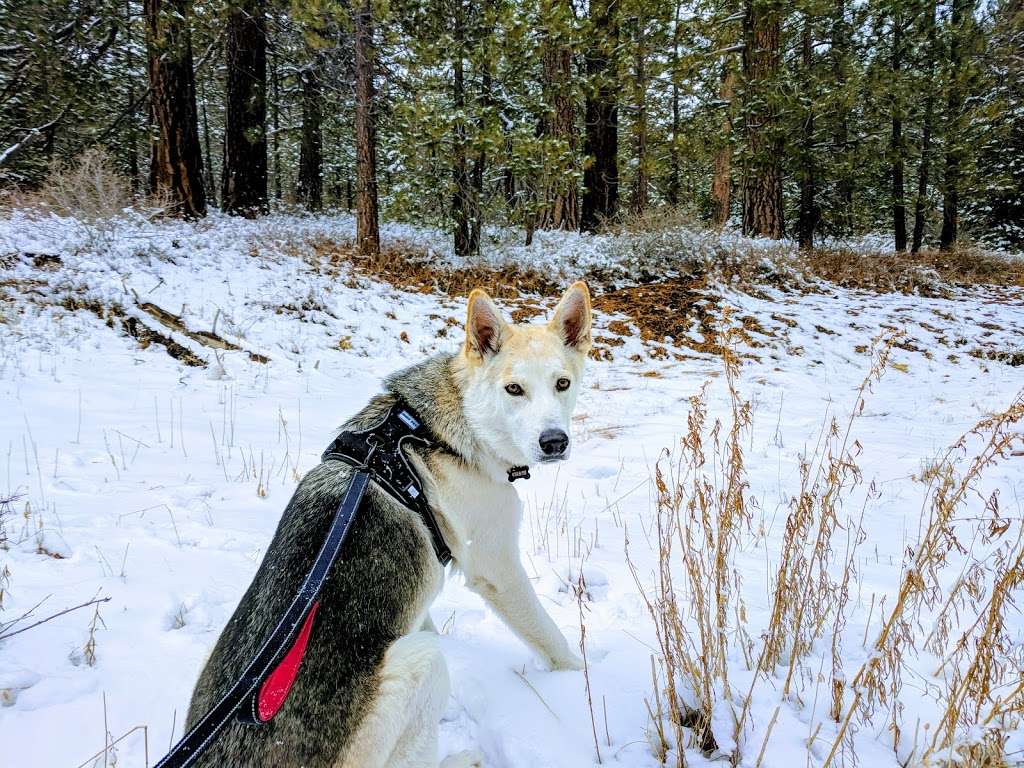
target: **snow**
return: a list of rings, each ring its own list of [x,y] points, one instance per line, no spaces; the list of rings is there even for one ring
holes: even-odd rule
[[[149,223],[129,217],[101,228],[13,212],[0,221],[0,493],[20,496],[2,523],[8,549],[0,551],[1,626],[37,606],[31,621],[101,596],[107,603],[78,610],[0,642],[0,765],[76,766],[137,726],[116,748],[118,766],[150,763],[178,736],[196,674],[253,574],[298,478],[316,463],[334,428],[377,391],[386,373],[460,343],[464,299],[403,291],[310,258],[313,241],[352,237],[351,217],[274,215],[254,222],[214,216],[201,224]],[[722,287],[721,300],[756,318],[765,332],[743,362],[739,388],[753,406],[753,430],[746,446],[750,495],[760,501],[757,537],[738,554],[750,637],[757,637],[767,620],[771,567],[779,553],[787,503],[799,484],[797,457],[812,446],[827,416],[846,417],[870,362],[859,348],[888,327],[908,332],[854,429],[861,468],[878,492],[863,500],[868,541],[858,550],[858,578],[845,631],[843,671],[850,678],[871,652],[864,642],[879,626],[878,600],[895,596],[906,548],[916,540],[925,486],[912,476],[982,417],[1005,408],[1024,384],[1023,370],[967,353],[1024,349],[1024,305],[1014,289],[973,288],[940,300],[843,290],[787,294],[765,286],[756,296]],[[572,459],[557,468],[533,468],[533,480],[515,484],[526,506],[521,536],[523,559],[544,605],[574,645],[580,639],[580,609],[571,586],[584,574],[586,647],[598,742],[605,765],[657,766],[646,735],[655,631],[623,552],[626,533],[638,577],[649,589],[654,577],[652,465],[686,431],[687,399],[708,381],[711,416],[725,418],[729,403],[719,360],[684,347],[685,359],[658,359],[632,334],[608,361],[591,362],[574,424]],[[546,672],[458,577],[450,578],[433,608],[454,689],[442,727],[442,754],[472,746],[484,751],[487,767],[590,766],[597,762],[582,673]],[[821,765],[836,733],[828,711],[828,686],[809,681],[800,701],[780,701],[778,685],[755,685],[742,765],[754,766],[767,729],[772,731],[762,766]],[[611,238],[540,232],[530,251],[495,231],[483,261],[532,263],[563,279],[604,266],[628,281],[630,265],[608,260],[629,248]],[[191,330],[215,330],[243,348],[216,353],[178,332],[166,333],[210,364],[205,369],[182,365],[156,343],[146,348],[86,309],[67,309],[64,297],[115,305],[159,328],[136,307],[136,298],[182,316]],[[904,691],[904,731],[935,713],[931,662],[925,657],[905,660],[916,674]],[[999,490],[1005,515],[1024,516],[1024,458],[1011,458],[986,474],[985,491]],[[898,766],[885,723],[854,734],[857,755],[864,765]],[[444,233],[392,223],[383,227],[384,240],[412,242],[454,265]],[[684,243],[688,254],[764,246],[765,258],[785,247],[695,232]],[[729,661],[734,687],[746,691],[753,679],[739,655]],[[730,712],[714,712],[722,747],[731,736]],[[1024,621],[1016,612],[1006,617],[1015,642],[1024,642]],[[610,337],[614,317],[598,315],[596,333]],[[39,266],[26,253],[59,255],[61,263]],[[828,663],[827,649],[815,649],[807,668]],[[689,765],[711,764],[691,748]]]

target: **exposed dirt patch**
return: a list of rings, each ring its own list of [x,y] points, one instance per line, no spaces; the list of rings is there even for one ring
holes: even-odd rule
[[[1009,350],[975,349],[968,352],[969,355],[976,358],[999,362],[1014,367],[1024,366],[1024,350]]]
[[[952,251],[925,250],[917,254],[901,253],[876,253],[866,254],[840,249],[818,249],[802,255],[810,272],[819,277],[844,287],[883,292],[915,293],[927,296],[947,296],[953,286],[977,285],[1024,286],[1024,260],[1001,256],[966,246]]]
[[[626,316],[639,330],[642,339],[650,345],[665,343],[667,336],[677,345],[683,345],[701,353],[720,354],[722,350],[716,329],[718,298],[707,290],[707,280],[703,277],[672,278],[658,283],[608,291],[594,298],[594,307],[600,311]],[[655,358],[668,356],[667,350],[659,346],[651,346],[650,355]],[[691,336],[692,329],[703,335],[703,341],[696,341]],[[628,326],[622,323],[620,329],[627,332],[619,335],[628,335]]]
[[[385,246],[378,257],[366,258],[359,255],[353,243],[321,240],[311,243],[312,252],[306,256],[321,265],[325,262],[338,266],[349,263],[356,272],[388,283],[402,290],[430,293],[436,292],[456,297],[464,297],[475,288],[482,288],[495,298],[513,299],[528,295],[556,295],[565,287],[538,271],[512,266],[497,268],[484,264],[451,270],[439,268],[428,253],[408,243],[392,243]]]

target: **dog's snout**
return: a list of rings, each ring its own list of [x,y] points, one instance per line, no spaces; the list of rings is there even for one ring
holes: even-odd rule
[[[568,435],[560,429],[549,429],[542,432],[539,439],[540,446],[544,455],[554,457],[564,454],[568,446],[569,440]]]

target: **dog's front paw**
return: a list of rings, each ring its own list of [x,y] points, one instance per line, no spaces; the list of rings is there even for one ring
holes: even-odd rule
[[[582,658],[570,650],[566,648],[559,656],[549,659],[549,665],[552,671],[578,671],[584,669],[584,663]]]

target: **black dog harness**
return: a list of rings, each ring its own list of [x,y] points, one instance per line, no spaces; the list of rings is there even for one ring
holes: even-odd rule
[[[322,455],[322,461],[339,460],[349,464],[359,472],[368,473],[377,484],[400,503],[419,514],[430,532],[435,553],[443,567],[451,561],[452,556],[425,496],[421,482],[402,449],[405,444],[429,447],[435,443],[433,436],[414,412],[401,402],[392,407],[381,422],[367,430],[342,432]]]
[[[437,558],[444,567],[451,561],[452,556],[425,496],[421,482],[402,449],[403,445],[436,446],[438,441],[411,408],[400,401],[394,404],[378,424],[366,430],[342,432],[323,454],[322,461],[339,460],[355,468],[350,484],[336,511],[325,541],[303,583],[279,622],[235,684],[196,724],[154,768],[187,768],[201,755],[234,716],[243,722],[260,725],[268,722],[280,711],[296,678],[311,632],[321,593],[371,479],[396,500],[420,515],[430,533]]]

